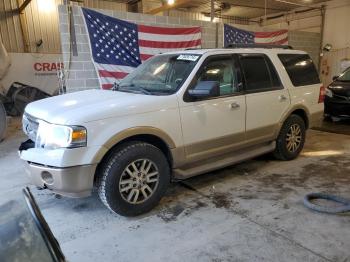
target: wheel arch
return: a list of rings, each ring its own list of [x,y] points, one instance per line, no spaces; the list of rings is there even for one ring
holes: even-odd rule
[[[99,170],[101,166],[114,150],[123,144],[132,141],[139,141],[148,143],[153,145],[160,149],[164,154],[168,161],[171,168],[173,164],[173,158],[172,154],[171,149],[175,148],[175,144],[168,134],[161,130],[156,128],[150,127],[136,127],[134,128],[127,129],[119,133],[112,137],[104,144],[103,148],[100,152],[96,154],[95,162],[99,163],[97,167],[94,180],[96,180]]]
[[[290,115],[294,114],[300,116],[304,121],[306,129],[310,128],[309,127],[310,121],[310,114],[308,108],[303,105],[296,105],[286,112],[280,121],[278,129],[275,135],[277,137],[279,133],[281,128],[282,128],[283,124]]]

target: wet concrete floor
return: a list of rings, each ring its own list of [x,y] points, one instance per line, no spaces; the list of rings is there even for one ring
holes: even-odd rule
[[[102,205],[95,192],[91,197],[82,199],[58,198],[49,191],[31,188],[46,219],[61,245],[69,261],[264,261],[350,261],[350,214],[334,215],[322,214],[306,209],[301,202],[305,194],[311,192],[328,192],[350,198],[350,135],[337,134],[340,129],[332,127],[335,133],[308,130],[306,146],[300,157],[290,162],[275,161],[271,156],[264,156],[227,168],[213,172],[171,185],[166,195],[156,209],[145,215],[134,218],[126,218],[113,214]],[[19,197],[21,188],[29,183],[17,154],[17,146],[24,138],[19,130],[13,129],[5,141],[0,144],[0,204],[15,198]]]

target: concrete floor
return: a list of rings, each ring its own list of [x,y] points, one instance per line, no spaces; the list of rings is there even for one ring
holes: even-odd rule
[[[350,214],[336,215],[329,215],[313,212],[305,208],[302,203],[303,196],[309,192],[325,192],[334,193],[350,198],[350,136],[310,130],[308,133],[306,146],[300,158],[290,162],[280,162],[266,156],[179,183],[173,184],[157,208],[148,214],[135,218],[126,218],[110,213],[99,201],[95,192],[90,198],[80,199],[58,198],[48,191],[39,191],[32,187],[32,191],[43,213],[69,261],[237,261],[350,261]],[[24,139],[19,130],[13,128],[6,140],[0,144],[0,204],[19,196],[21,188],[29,183],[16,152],[18,144]]]

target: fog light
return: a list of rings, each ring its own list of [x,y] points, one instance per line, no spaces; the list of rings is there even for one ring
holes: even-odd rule
[[[54,181],[52,174],[46,171],[45,171],[41,173],[41,177],[45,184],[50,185],[52,185]]]

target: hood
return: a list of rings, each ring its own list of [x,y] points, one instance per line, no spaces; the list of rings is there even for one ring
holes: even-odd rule
[[[150,112],[169,108],[173,108],[177,106],[176,95],[164,96],[147,95],[105,90],[88,90],[47,98],[33,102],[27,105],[25,112],[33,117],[44,120],[50,123],[61,124],[80,125],[84,123],[114,117]]]
[[[334,94],[342,96],[350,97],[350,82],[346,81],[334,81],[334,82],[330,84],[328,88],[331,89]]]

